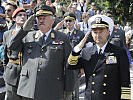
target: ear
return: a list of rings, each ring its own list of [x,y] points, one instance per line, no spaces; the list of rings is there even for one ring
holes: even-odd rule
[[[16,18],[13,18],[13,21],[16,21]]]
[[[52,16],[53,20],[53,25],[55,21],[55,16]]]

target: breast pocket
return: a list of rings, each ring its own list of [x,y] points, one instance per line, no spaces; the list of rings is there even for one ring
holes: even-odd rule
[[[24,46],[24,54],[27,56],[32,56],[33,58],[34,54],[34,51],[36,47],[36,43],[34,42],[28,42],[30,43],[26,43]]]
[[[63,45],[50,45],[49,48],[49,54],[51,59],[62,59],[63,55]]]
[[[29,71],[26,69],[22,69],[21,73],[19,74],[24,77],[25,75],[25,77],[29,77]]]

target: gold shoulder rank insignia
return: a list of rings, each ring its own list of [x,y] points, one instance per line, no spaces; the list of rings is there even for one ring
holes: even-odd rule
[[[35,38],[36,39],[42,34],[38,31],[36,31]]]
[[[124,100],[126,99],[131,100],[131,88],[129,87],[121,87],[121,91],[122,89],[121,94],[121,99],[125,99]]]
[[[77,34],[75,30],[74,33],[75,34]]]
[[[51,38],[54,39],[55,37],[55,35],[52,31],[51,36]]]

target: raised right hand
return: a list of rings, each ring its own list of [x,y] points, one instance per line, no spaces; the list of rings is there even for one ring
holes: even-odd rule
[[[30,31],[34,24],[34,22],[36,15],[34,14],[32,15],[31,15],[25,23],[24,22],[23,29],[25,31]]]

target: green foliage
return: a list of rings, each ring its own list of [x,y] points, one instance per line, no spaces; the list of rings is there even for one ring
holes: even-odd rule
[[[121,24],[122,24],[128,21],[131,22],[133,22],[132,17],[133,19],[133,1],[131,0],[92,0],[95,1],[102,10],[110,10],[112,13],[115,19],[115,22]]]
[[[133,17],[133,0],[92,0],[94,3],[95,1],[98,7],[98,9],[103,10],[109,10],[111,11],[113,16],[114,16],[116,24],[117,23],[122,24],[128,21],[133,23],[133,19],[132,21]],[[72,0],[60,0],[67,3],[67,5],[69,5],[71,1]],[[90,7],[90,5],[88,5],[88,10]]]

